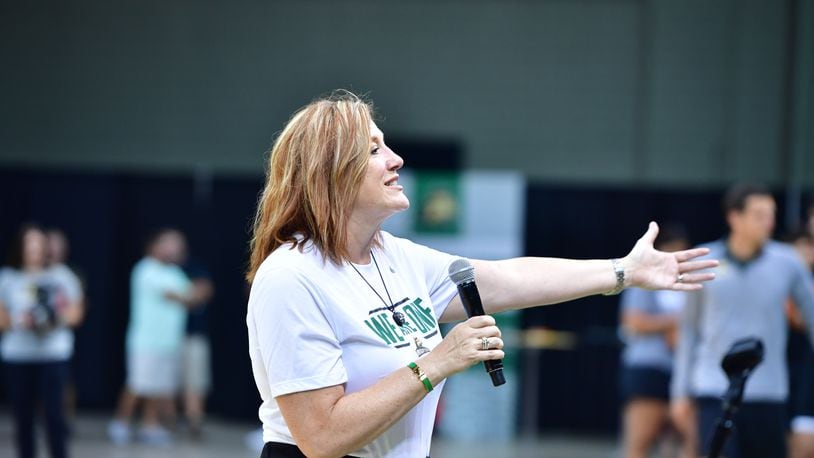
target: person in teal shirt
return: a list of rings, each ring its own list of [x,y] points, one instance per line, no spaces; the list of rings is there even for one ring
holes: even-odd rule
[[[127,366],[126,386],[121,396],[116,416],[108,428],[109,437],[114,443],[121,444],[131,442],[130,422],[139,399],[143,401],[143,416],[138,438],[147,444],[163,444],[171,441],[170,433],[160,425],[160,412],[169,411],[179,387],[180,357],[186,323],[187,310],[199,303],[196,290],[180,266],[186,256],[186,243],[184,235],[176,229],[162,229],[147,242],[147,255],[135,264],[131,276],[131,308],[126,340]]]

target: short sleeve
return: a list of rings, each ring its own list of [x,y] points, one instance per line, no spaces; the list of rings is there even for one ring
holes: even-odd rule
[[[72,302],[80,301],[82,297],[82,289],[81,284],[78,278],[69,268],[64,266],[51,269],[53,277],[67,297]]]
[[[272,397],[292,393],[316,389],[342,384],[347,381],[347,374],[343,364],[341,347],[329,320],[324,312],[318,291],[303,274],[289,269],[271,269],[260,273],[253,283],[249,301],[249,312],[252,318],[257,344],[265,369]]]
[[[413,242],[406,239],[399,239],[404,245],[414,263],[421,266],[436,316],[441,317],[452,299],[458,294],[456,286],[449,277],[449,267],[457,257]]]
[[[656,313],[653,292],[637,288],[630,288],[625,290],[624,290],[621,296],[621,311],[623,315],[630,312],[651,313]]]

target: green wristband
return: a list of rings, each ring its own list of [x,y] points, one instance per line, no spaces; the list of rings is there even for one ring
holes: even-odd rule
[[[428,393],[432,391],[433,387],[430,381],[426,375],[420,367],[414,362],[410,362],[407,367],[409,367],[424,386],[427,392]]]

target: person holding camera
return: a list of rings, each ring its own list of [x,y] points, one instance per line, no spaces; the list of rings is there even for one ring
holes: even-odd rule
[[[19,458],[37,457],[35,446],[34,419],[38,398],[44,409],[48,448],[53,458],[68,457],[64,408],[64,395],[69,361],[73,351],[73,335],[71,328],[80,324],[84,313],[82,289],[77,278],[66,269],[53,269],[47,266],[47,247],[45,234],[38,226],[29,224],[21,228],[12,245],[7,266],[0,271],[0,329],[3,333],[0,355],[5,365],[6,380],[15,422],[15,438]]]

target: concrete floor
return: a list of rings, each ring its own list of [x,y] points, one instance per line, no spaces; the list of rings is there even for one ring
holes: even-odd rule
[[[181,435],[173,445],[162,447],[150,447],[140,444],[135,444],[124,447],[111,445],[106,436],[106,426],[108,418],[95,415],[81,415],[75,423],[73,438],[70,447],[73,458],[255,458],[260,455],[246,444],[253,425],[211,420],[206,426],[204,438],[197,442]],[[611,439],[555,436],[529,440],[521,440],[500,444],[478,443],[464,443],[437,438],[433,441],[432,458],[483,458],[506,457],[529,458],[536,457],[559,458],[612,458],[617,456],[617,444]],[[14,457],[12,420],[8,412],[2,411],[0,415],[0,457]],[[39,449],[40,457],[47,457],[42,440]]]

